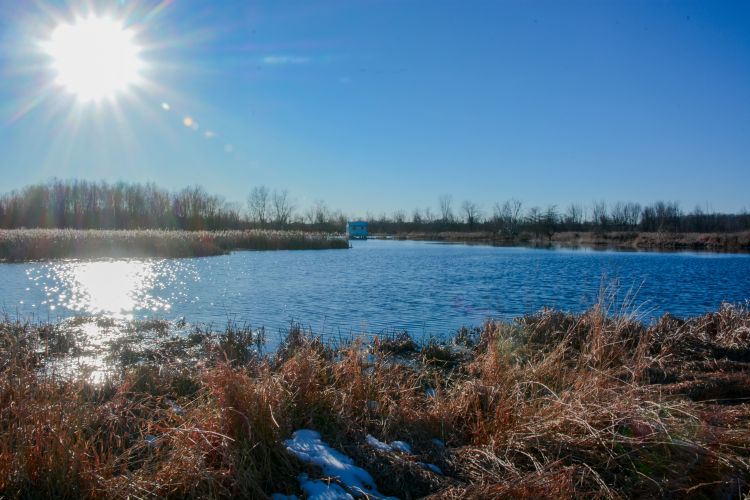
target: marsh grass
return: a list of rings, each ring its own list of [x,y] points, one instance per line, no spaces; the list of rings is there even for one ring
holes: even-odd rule
[[[0,261],[15,262],[64,258],[129,257],[194,257],[220,255],[233,250],[277,250],[332,249],[348,248],[348,242],[342,237],[320,233],[310,233],[298,231],[262,230],[189,231],[167,230],[84,230],[62,229],[18,229],[14,230],[0,230]]]
[[[725,306],[713,313],[685,320],[666,316],[652,325],[644,325],[632,317],[609,314],[601,305],[578,315],[546,309],[511,323],[487,323],[482,329],[461,331],[455,340],[417,342],[404,335],[334,346],[293,325],[278,351],[263,355],[259,333],[231,324],[223,334],[197,329],[176,339],[156,325],[134,325],[132,331],[164,341],[149,347],[157,356],[131,346],[138,355],[119,361],[117,372],[96,385],[81,377],[60,377],[41,368],[51,357],[38,346],[66,333],[63,328],[4,321],[0,327],[0,495],[11,497],[264,497],[275,492],[301,495],[296,478],[302,471],[319,478],[321,473],[297,461],[281,444],[298,428],[313,428],[372,474],[381,493],[407,498],[501,498],[742,497],[750,480],[750,314],[745,306]],[[368,433],[386,442],[398,439],[412,443],[413,454],[380,451],[364,443]],[[422,463],[436,464],[445,474],[431,472]]]
[[[406,232],[392,235],[393,239],[456,242],[497,245],[502,246],[518,246],[580,248],[638,250],[736,252],[745,253],[750,251],[750,231],[720,232],[709,233],[681,232],[607,231],[586,230],[572,231],[556,231],[551,236],[541,235],[528,231],[523,231],[513,236],[505,235],[489,230],[482,231],[460,231]],[[385,233],[374,236],[385,237]]]

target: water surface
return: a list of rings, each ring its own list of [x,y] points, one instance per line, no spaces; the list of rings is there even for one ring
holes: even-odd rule
[[[656,253],[579,250],[555,250],[372,240],[354,242],[351,250],[238,252],[223,256],[188,259],[139,259],[0,264],[0,307],[12,317],[30,317],[43,320],[65,318],[78,315],[101,315],[124,319],[150,317],[169,319],[185,318],[192,323],[212,323],[219,328],[229,320],[265,328],[272,335],[296,320],[316,332],[329,334],[374,333],[404,329],[418,335],[446,335],[463,325],[478,325],[488,318],[511,318],[548,306],[574,311],[586,309],[596,301],[603,284],[618,283],[619,303],[629,290],[642,316],[647,319],[669,312],[682,316],[699,314],[718,308],[722,302],[743,302],[750,297],[750,255],[695,253]]]

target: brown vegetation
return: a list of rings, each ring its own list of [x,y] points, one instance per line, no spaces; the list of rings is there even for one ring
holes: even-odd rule
[[[245,230],[210,231],[132,230],[86,230],[58,229],[0,230],[0,261],[14,262],[62,258],[127,257],[193,257],[225,254],[232,250],[284,250],[348,248],[348,242],[344,238],[317,233],[309,233],[297,231]]]
[[[675,233],[653,232],[617,232],[595,233],[565,232],[556,234],[551,238],[552,243],[564,246],[583,246],[597,248],[611,248],[645,250],[686,250],[740,252],[750,251],[750,231],[730,233]]]
[[[729,252],[750,252],[750,231],[727,233],[680,233],[621,231],[601,232],[587,231],[566,231],[554,233],[548,237],[540,237],[532,233],[523,232],[511,238],[489,231],[473,231],[475,232],[402,233],[395,235],[395,239],[476,243],[506,246],[526,245],[547,247],[556,246],[567,248],[576,248],[580,247],[602,249],[641,250],[683,250]]]
[[[479,330],[462,330],[452,342],[418,344],[404,335],[334,348],[294,327],[276,353],[262,357],[255,349],[260,339],[252,331],[233,328],[221,336],[198,330],[173,337],[163,323],[136,324],[118,347],[117,365],[108,381],[95,386],[81,377],[62,376],[48,367],[61,356],[76,356],[76,337],[72,324],[33,326],[10,322],[0,323],[0,495],[7,497],[263,497],[275,492],[300,495],[296,478],[301,471],[320,478],[320,474],[289,455],[281,442],[299,428],[312,428],[372,474],[381,492],[403,498],[538,498],[703,497],[742,498],[750,480],[750,313],[746,307],[725,306],[720,311],[684,321],[667,315],[648,327],[628,317],[611,316],[600,306],[578,316],[550,310],[509,323],[489,323]],[[387,442],[398,438],[412,444],[413,454],[383,451],[365,444],[367,433]],[[419,464],[436,464],[445,474],[434,473]]]

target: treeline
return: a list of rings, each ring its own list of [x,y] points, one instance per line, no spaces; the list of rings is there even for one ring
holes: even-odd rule
[[[108,183],[102,182],[52,180],[45,184],[34,185],[3,195],[0,199],[0,226],[7,229],[24,227],[29,228],[112,229],[186,229],[191,230],[240,229],[247,224],[241,213],[241,208],[225,202],[222,198],[207,193],[201,187],[189,187],[174,193],[151,184]]]
[[[249,193],[246,205],[231,203],[196,186],[173,192],[151,184],[97,182],[54,179],[46,183],[33,185],[0,196],[0,228],[139,229],[173,229],[196,230],[245,229],[253,228],[311,230],[325,232],[343,232],[349,216],[338,210],[332,210],[321,200],[301,210],[286,190],[271,190],[264,186],[254,187]],[[456,205],[449,194],[439,198],[437,211],[429,207],[411,211],[397,210],[389,214],[367,214],[371,233],[445,232],[486,231],[512,239],[523,233],[541,237],[564,231],[721,232],[750,231],[750,215],[747,211],[737,214],[714,213],[697,208],[684,212],[678,203],[660,201],[646,205],[629,202],[608,203],[599,201],[586,205],[574,202],[562,210],[553,205],[542,208],[537,206],[525,207],[520,200],[500,201],[487,210],[470,200]]]
[[[705,211],[698,207],[687,213],[682,210],[678,202],[658,201],[644,206],[638,203],[628,202],[607,203],[599,200],[587,206],[579,203],[572,203],[563,210],[554,205],[543,208],[536,206],[525,208],[520,200],[511,200],[495,204],[487,213],[475,202],[467,201],[455,207],[451,196],[446,195],[439,198],[439,209],[435,213],[430,207],[414,210],[409,216],[404,210],[398,210],[389,215],[368,215],[369,227],[371,233],[437,232],[488,231],[512,239],[523,233],[551,237],[554,233],[566,231],[597,232],[621,231],[662,232],[678,233],[683,232],[733,232],[750,230],[750,215],[747,211],[737,214],[718,213]]]
[[[305,212],[298,212],[287,191],[272,191],[262,186],[251,189],[246,206],[225,201],[222,197],[207,193],[204,188],[197,186],[188,187],[174,192],[159,187],[152,183],[143,184],[120,182],[115,183],[54,179],[46,183],[31,185],[19,190],[0,195],[0,229],[27,228],[94,229],[172,229],[195,230],[248,229],[289,229],[344,232],[347,218],[341,211],[329,210],[323,201],[314,202]]]

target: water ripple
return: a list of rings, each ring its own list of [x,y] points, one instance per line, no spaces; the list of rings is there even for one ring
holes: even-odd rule
[[[668,311],[678,315],[699,314],[718,307],[722,301],[741,302],[750,298],[750,256],[688,253],[637,253],[554,250],[435,244],[420,242],[356,241],[352,250],[255,252],[236,252],[225,256],[178,260],[139,259],[0,264],[0,306],[9,314],[46,320],[92,314],[121,319],[157,317],[223,325],[229,319],[276,331],[296,320],[318,332],[336,335],[406,329],[415,334],[445,335],[464,325],[476,325],[489,318],[510,318],[550,306],[577,312],[591,306],[598,297],[602,283],[618,282],[620,287],[616,301],[622,301],[629,289],[637,290],[634,303],[647,319]]]

